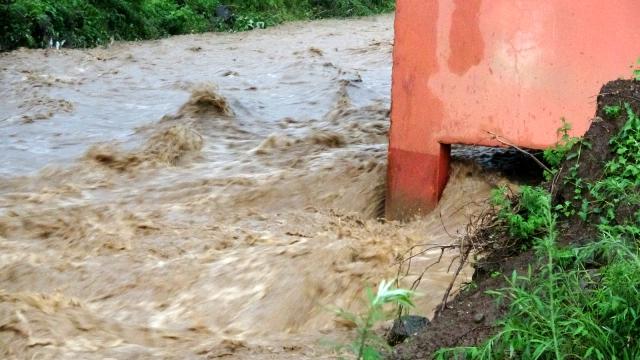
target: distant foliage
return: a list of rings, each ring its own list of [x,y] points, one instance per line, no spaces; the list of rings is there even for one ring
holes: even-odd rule
[[[329,16],[332,17],[357,16],[369,15],[373,12],[384,12],[393,10],[395,7],[395,1],[383,0],[312,0],[308,1],[314,6],[316,16],[325,17]]]
[[[0,0],[0,50],[4,51],[22,47],[47,47],[50,41],[64,41],[68,47],[89,47],[108,43],[112,40],[125,40],[151,39],[171,35],[211,31],[241,31],[267,27],[289,20],[369,15],[394,10],[395,0]],[[216,16],[216,8],[220,5],[227,5],[234,15],[230,21],[224,21]]]

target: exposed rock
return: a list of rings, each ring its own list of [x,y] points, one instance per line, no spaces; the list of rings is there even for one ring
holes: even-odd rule
[[[402,342],[406,339],[416,334],[430,324],[429,320],[425,317],[413,315],[407,315],[395,320],[391,329],[387,335],[387,341],[392,347]]]
[[[218,5],[215,10],[216,17],[222,21],[228,23],[233,21],[233,13],[230,7],[226,5]]]
[[[486,316],[482,313],[476,313],[473,319],[475,323],[482,323],[484,321],[485,317]]]

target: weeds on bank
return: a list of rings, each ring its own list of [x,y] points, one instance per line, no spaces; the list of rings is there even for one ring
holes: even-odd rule
[[[564,181],[571,184],[574,188],[575,197],[562,209],[567,209],[579,203],[579,207],[573,211],[565,211],[565,215],[572,215],[576,213],[582,220],[595,222],[604,231],[616,233],[623,232],[636,238],[640,235],[640,229],[636,226],[639,222],[640,217],[636,210],[640,204],[640,193],[638,189],[640,182],[640,117],[635,114],[627,102],[619,106],[609,106],[604,108],[605,116],[612,118],[625,115],[627,120],[620,132],[610,139],[610,148],[615,157],[604,166],[604,177],[592,182],[586,182],[577,176],[578,162],[573,165]]]
[[[563,117],[562,122],[562,126],[556,131],[560,137],[558,144],[552,147],[545,149],[543,153],[543,157],[548,164],[553,168],[557,168],[564,159],[568,153],[579,140],[579,138],[569,136],[569,132],[571,129],[571,124],[569,123]]]
[[[375,360],[382,359],[382,351],[389,348],[385,340],[374,333],[374,326],[380,322],[387,319],[387,307],[397,308],[399,306],[406,308],[412,308],[414,305],[412,299],[414,293],[410,290],[394,288],[391,282],[387,282],[383,280],[379,285],[376,293],[374,294],[371,288],[366,288],[365,293],[367,304],[367,308],[365,312],[358,314],[342,309],[336,311],[337,316],[349,322],[355,324],[357,335],[353,342],[339,347],[341,349],[345,349],[353,355],[359,360]]]
[[[549,195],[540,193],[541,199],[547,204],[538,215],[543,218],[544,235],[536,239],[534,248],[539,258],[543,260],[539,267],[531,268],[526,275],[511,274],[506,288],[491,292],[499,301],[510,300],[508,317],[499,324],[501,331],[480,347],[445,349],[438,352],[435,358],[486,359],[636,359],[640,356],[640,261],[636,247],[620,237],[604,232],[601,240],[586,247],[570,250],[561,249],[556,246],[556,215],[552,212]],[[606,261],[606,265],[599,268],[591,267],[595,259]]]
[[[638,238],[640,234],[640,198],[638,187],[640,183],[640,118],[627,103],[605,108],[604,113],[608,118],[626,117],[626,124],[610,142],[610,149],[616,156],[606,164],[603,178],[588,182],[579,178],[577,169],[569,169],[564,180],[575,188],[575,197],[567,204],[551,205],[551,195],[544,189],[524,187],[516,203],[503,192],[493,194],[494,202],[500,209],[498,216],[507,226],[510,234],[524,239],[533,237],[533,244],[539,263],[531,265],[527,274],[511,274],[504,289],[490,292],[499,301],[509,301],[509,314],[497,325],[501,330],[481,346],[440,350],[436,355],[437,359],[639,359],[640,355],[640,256],[638,248]],[[562,248],[556,245],[557,233],[556,222],[558,218],[575,216],[596,224],[600,233],[598,240],[585,246],[574,248]],[[570,156],[580,159],[583,144],[576,140],[571,148],[562,148],[551,156],[561,155],[555,166]],[[574,203],[580,204],[579,208],[572,209]],[[573,167],[579,166],[580,162],[575,160]]]
[[[491,196],[491,203],[498,208],[497,217],[505,223],[510,236],[523,240],[529,239],[540,230],[544,223],[543,210],[547,205],[543,190],[537,187],[523,186],[517,199],[507,196],[508,192],[506,187],[501,187],[492,191]]]

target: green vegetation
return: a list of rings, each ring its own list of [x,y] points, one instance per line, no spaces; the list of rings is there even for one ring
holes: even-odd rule
[[[367,310],[361,314],[357,314],[341,309],[336,310],[337,316],[356,325],[357,333],[357,338],[351,343],[341,347],[345,348],[359,359],[368,360],[377,360],[383,358],[381,351],[390,348],[384,339],[376,335],[374,331],[374,326],[380,322],[388,318],[385,309],[385,305],[395,305],[395,307],[401,306],[405,308],[410,308],[414,306],[411,298],[415,295],[412,291],[404,289],[396,289],[392,287],[392,283],[382,280],[375,295],[370,288],[366,288],[365,292],[367,304]]]
[[[109,43],[111,39],[120,40],[152,39],[171,35],[211,31],[240,31],[271,26],[288,20],[370,15],[394,10],[395,0],[3,0],[0,4],[0,50],[10,50],[19,47],[47,47],[51,38],[55,41],[64,41],[68,47],[89,47]],[[216,7],[226,4],[233,14],[233,18],[226,21],[216,15]]]
[[[627,103],[617,106],[609,106],[603,109],[606,117],[626,116],[626,122],[618,134],[612,137],[609,144],[614,158],[606,163],[603,176],[590,180],[580,178],[577,171],[584,141],[572,141],[572,147],[564,147],[550,155],[555,161],[548,161],[558,167],[565,159],[577,169],[568,169],[563,180],[574,191],[575,197],[564,204],[553,206],[549,192],[541,187],[524,187],[518,199],[513,201],[503,190],[494,194],[493,199],[499,210],[498,216],[508,228],[510,235],[524,239],[533,238],[533,248],[539,263],[530,265],[527,275],[514,273],[509,277],[505,288],[489,292],[500,301],[508,300],[508,315],[499,323],[500,331],[480,346],[439,350],[436,359],[622,359],[640,359],[640,256],[638,244],[640,229],[640,118]],[[557,226],[559,219],[573,216],[595,226],[599,232],[594,241],[582,246],[564,247],[557,244],[559,237]],[[580,205],[575,211],[568,211],[575,203]]]
[[[597,216],[602,230],[617,234],[621,232],[635,240],[640,233],[640,229],[636,226],[640,219],[637,213],[631,214],[632,218],[619,219],[617,209],[635,209],[640,203],[640,194],[637,189],[640,182],[640,117],[633,112],[629,104],[625,103],[624,106],[628,120],[619,133],[611,139],[610,144],[611,150],[617,155],[605,165],[605,177],[592,183],[585,183],[583,186],[590,195],[583,200],[583,208],[588,210],[581,216],[585,219],[592,214]]]
[[[562,121],[562,125],[557,132],[559,136],[560,134],[560,139],[557,145],[544,150],[543,155],[544,160],[552,167],[557,168],[564,159],[567,154],[580,139],[574,137],[570,137],[568,133],[571,129],[571,125],[563,117]]]
[[[542,195],[546,192],[538,187],[523,186],[518,198],[515,201],[508,197],[506,188],[502,187],[494,190],[491,196],[492,203],[498,208],[498,218],[505,223],[510,236],[522,240],[528,240],[541,229],[545,220],[542,215],[544,209],[547,205],[545,198]]]

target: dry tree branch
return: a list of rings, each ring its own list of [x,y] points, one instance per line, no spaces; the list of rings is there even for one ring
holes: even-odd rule
[[[407,268],[404,276],[408,276],[411,268],[412,260],[416,257],[436,249],[441,250],[437,260],[426,266],[418,277],[413,282],[410,288],[411,290],[415,290],[429,269],[441,262],[444,255],[445,251],[457,248],[459,246],[455,244],[449,245],[425,244],[419,244],[411,247],[405,254],[408,254],[408,256],[400,259],[400,260],[393,264],[398,265],[398,269],[396,281],[399,287],[399,282],[400,276],[403,272],[403,264],[407,263]],[[422,246],[428,246],[414,255],[413,251],[415,249],[421,247]],[[400,318],[404,309],[399,305],[397,317]]]
[[[437,264],[441,263],[445,252],[458,249],[459,253],[454,256],[448,266],[447,272],[451,271],[453,264],[457,262],[453,276],[448,285],[441,302],[435,313],[436,318],[445,310],[454,286],[462,271],[469,262],[471,255],[485,255],[497,251],[508,250],[514,246],[513,242],[507,237],[495,237],[488,236],[501,224],[496,217],[496,209],[492,207],[475,216],[472,216],[466,226],[466,235],[462,236],[458,235],[456,243],[445,245],[426,243],[414,245],[399,258],[395,263],[398,267],[398,276],[404,273],[407,277],[413,259],[433,250],[439,250],[439,254],[436,260],[425,266],[412,284],[410,289],[415,290],[428,272]],[[403,308],[399,308],[398,316],[402,315]],[[408,271],[404,271],[406,265]]]
[[[455,237],[452,235],[450,233],[446,227],[443,220],[442,216],[442,212],[443,211],[439,210],[439,218],[442,226],[445,232],[450,238],[454,239]]]
[[[472,249],[472,246],[468,246],[461,254],[459,264],[453,277],[448,286],[447,290],[446,290],[441,303],[440,309],[436,311],[434,317],[437,318],[440,314],[446,307],[450,293],[453,287],[455,282],[467,261],[469,255]]]
[[[444,245],[434,244],[421,244],[417,245],[413,245],[407,253],[412,252],[407,258],[402,258],[391,265],[401,265],[406,262],[410,262],[410,260],[414,258],[436,249],[443,249],[445,250],[458,248],[460,246],[457,244]],[[430,246],[413,255],[412,250],[419,247],[423,247],[424,246]]]
[[[551,170],[543,163],[534,156],[534,155],[527,151],[519,147],[513,143],[508,141],[508,140],[503,137],[492,132],[488,131],[484,131],[491,135],[493,139],[505,145],[512,147],[521,152],[527,155],[532,158],[535,162],[545,170],[550,172]]]
[[[454,256],[451,260],[450,263],[447,268],[447,273],[450,272],[451,268],[456,260],[460,259],[462,257],[459,255]]]
[[[410,288],[411,290],[415,290],[421,281],[423,277],[430,268],[441,262],[443,256],[446,249],[442,248],[441,247],[441,251],[437,260],[425,267],[420,275],[412,284]]]
[[[591,97],[596,97],[596,98],[600,96],[612,95],[629,99],[629,100],[640,101],[640,98],[623,94],[620,94],[620,93],[616,91],[617,92],[605,92],[594,95]]]
[[[561,166],[556,173],[553,178],[551,183],[549,191],[553,198],[554,197],[555,199],[555,187],[559,179],[563,169],[563,166]]]

